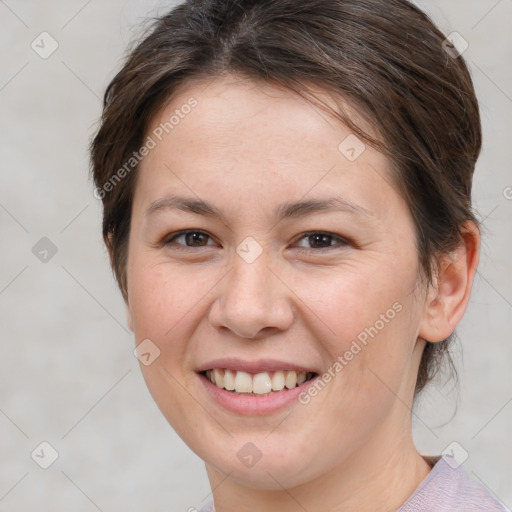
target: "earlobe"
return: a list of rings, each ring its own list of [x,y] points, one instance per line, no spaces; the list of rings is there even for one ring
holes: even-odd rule
[[[434,283],[429,291],[422,320],[420,326],[419,337],[431,342],[438,342],[447,338],[452,334],[463,315],[468,303],[474,278],[478,265],[480,246],[480,234],[477,226],[472,221],[467,221],[462,228],[462,239],[459,247],[448,255],[442,256]]]

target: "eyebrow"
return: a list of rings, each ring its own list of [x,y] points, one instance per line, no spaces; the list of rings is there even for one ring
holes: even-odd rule
[[[339,196],[322,199],[314,199],[285,203],[277,207],[274,213],[275,217],[279,220],[287,218],[297,218],[306,216],[317,212],[342,211],[367,217],[375,217],[374,213],[359,205],[345,198]],[[224,216],[220,210],[210,203],[198,198],[178,196],[179,195],[168,195],[152,202],[145,212],[147,217],[159,211],[173,209],[210,217],[217,217],[224,220]]]

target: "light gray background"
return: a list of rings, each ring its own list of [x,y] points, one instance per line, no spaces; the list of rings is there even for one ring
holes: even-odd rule
[[[103,91],[118,69],[127,43],[140,33],[140,23],[149,16],[164,12],[171,2],[135,1],[0,1],[1,66],[0,71],[0,236],[0,315],[2,343],[0,362],[0,511],[185,511],[211,497],[203,462],[188,449],[168,425],[147,390],[133,351],[133,340],[125,325],[124,305],[112,278],[100,233],[101,210],[88,179],[88,157],[86,149],[98,119]],[[464,361],[458,360],[461,375],[460,402],[455,417],[456,393],[450,393],[450,385],[428,393],[414,412],[414,429],[418,447],[426,453],[439,453],[455,440],[469,455],[463,467],[512,508],[512,452],[510,438],[512,423],[511,349],[512,307],[511,233],[512,199],[510,163],[512,159],[512,0],[426,0],[420,3],[447,34],[457,30],[470,44],[464,55],[470,64],[482,110],[484,145],[475,180],[475,200],[486,230],[481,263],[469,309],[459,329]],[[58,459],[46,471],[37,466],[30,454],[43,440],[58,450]],[[31,47],[31,43],[42,32],[47,30],[60,46],[48,59],[42,59]],[[31,251],[41,237],[48,237],[59,251],[44,264]]]

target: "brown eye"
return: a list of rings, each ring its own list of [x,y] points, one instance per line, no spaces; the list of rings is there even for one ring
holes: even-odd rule
[[[303,235],[300,241],[305,240],[309,247],[300,244],[299,242],[299,247],[305,247],[312,250],[319,249],[325,249],[334,247],[339,246],[343,246],[348,245],[348,242],[342,238],[336,235],[330,233],[318,232],[311,232]]]
[[[187,247],[201,247],[211,245],[207,243],[210,238],[210,236],[204,232],[191,230],[187,230],[175,234],[165,240],[165,245],[170,245],[174,244]]]

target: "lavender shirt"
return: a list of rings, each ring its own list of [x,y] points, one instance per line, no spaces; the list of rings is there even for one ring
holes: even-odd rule
[[[458,466],[453,458],[445,455],[437,461],[429,474],[400,508],[395,512],[510,512],[505,507],[493,498],[484,486],[477,482],[469,479],[462,467]],[[198,512],[215,512],[213,503],[209,502],[202,507]]]

